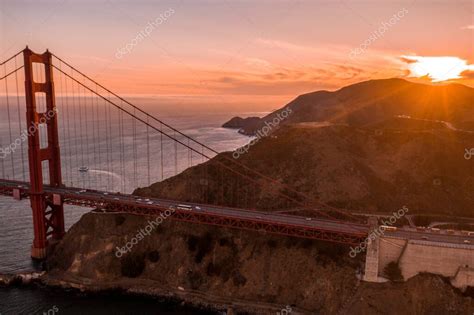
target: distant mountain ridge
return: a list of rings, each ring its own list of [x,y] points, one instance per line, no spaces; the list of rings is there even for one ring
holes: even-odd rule
[[[292,109],[292,114],[279,125],[284,125],[293,123],[326,121],[336,123],[342,123],[357,127],[371,126],[389,120],[396,116],[409,116],[413,118],[448,122],[460,129],[474,130],[474,89],[460,84],[434,85],[415,83],[402,79],[393,79],[371,80],[350,85],[333,92],[322,90],[301,95],[283,107],[259,119],[254,117],[250,120],[234,118],[222,127],[226,127],[232,122],[239,122],[238,127],[241,133],[252,136],[268,122],[272,121],[280,112],[288,107]]]

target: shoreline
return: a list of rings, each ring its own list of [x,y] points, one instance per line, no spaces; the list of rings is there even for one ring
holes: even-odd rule
[[[0,274],[0,286],[5,287],[30,287],[38,289],[57,289],[66,292],[83,293],[96,295],[107,294],[121,294],[125,296],[138,297],[155,298],[161,303],[172,303],[187,307],[191,307],[203,311],[209,311],[226,314],[253,314],[257,315],[272,314],[276,314],[288,306],[284,305],[265,303],[258,303],[253,301],[234,299],[229,299],[224,297],[212,296],[203,292],[192,290],[185,290],[182,288],[172,288],[161,286],[155,281],[143,279],[135,279],[129,278],[106,282],[101,284],[95,283],[91,280],[87,278],[69,278],[58,275],[51,275],[44,271],[38,272],[11,274]],[[291,314],[313,314],[309,310],[305,310],[291,306],[293,310]]]

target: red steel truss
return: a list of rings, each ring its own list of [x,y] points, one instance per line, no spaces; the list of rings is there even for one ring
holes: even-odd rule
[[[232,215],[219,215],[210,213],[194,211],[188,211],[176,209],[170,219],[172,220],[225,227],[237,229],[309,239],[321,240],[350,245],[358,245],[368,236],[368,228],[360,224],[345,222],[345,230],[332,230],[328,228],[283,222],[276,222],[265,219],[265,212],[252,211],[256,214],[260,214],[261,219],[240,218]],[[137,204],[131,195],[117,194],[108,194],[104,197],[101,192],[97,192],[93,195],[85,194],[78,194],[78,189],[68,188],[55,189],[49,186],[45,194],[45,199],[48,204],[54,203],[54,199],[60,198],[66,204],[90,207],[107,212],[124,213],[147,216],[158,216],[168,210],[169,207],[155,205]],[[13,196],[17,198],[22,197],[28,197],[30,193],[27,183],[1,181],[0,186],[0,194]],[[316,218],[313,222],[319,222]]]

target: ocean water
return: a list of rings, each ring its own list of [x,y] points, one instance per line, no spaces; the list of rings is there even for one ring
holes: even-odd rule
[[[175,303],[159,301],[155,299],[114,294],[95,296],[79,295],[73,292],[67,292],[42,288],[16,288],[0,288],[0,314],[159,314],[213,314],[210,312],[187,308]],[[0,197],[0,273],[14,273],[38,270],[42,267],[30,260],[30,248],[33,236],[31,210],[29,206],[29,200],[17,201],[7,197]],[[68,150],[67,139],[62,139],[62,158],[64,182],[69,185],[129,192],[139,185],[148,185],[148,179],[138,182],[130,180],[124,184],[123,178],[129,175],[119,173],[120,165],[119,156],[113,156],[108,162],[114,164],[116,171],[110,172],[111,167],[104,162],[87,164],[74,164],[80,157],[74,156],[75,150],[71,145]],[[187,134],[207,144],[220,152],[234,149],[247,143],[250,139],[234,131],[220,128],[221,124],[236,114],[199,114],[191,115],[169,115],[162,118]],[[28,178],[27,170],[17,162],[21,160],[21,144],[14,153],[13,163],[10,155],[1,160],[3,178],[19,179]],[[83,214],[91,210],[83,207],[65,206],[66,229],[78,221]],[[10,135],[8,125],[4,119],[6,115],[0,113],[0,137],[3,146],[9,142]],[[146,161],[139,160],[137,166],[139,179],[147,178],[148,171],[141,167]],[[182,155],[179,162],[182,166],[181,171],[190,165],[189,155]],[[136,150],[143,150],[144,133],[147,129],[142,129],[136,135],[142,142]],[[84,175],[76,170],[80,165],[88,166],[91,170]],[[151,182],[160,180],[160,170],[151,178]],[[133,161],[124,167],[131,170],[135,165]],[[90,131],[86,127],[83,137]],[[66,128],[73,126],[71,120]],[[26,147],[23,147],[23,156],[26,152]],[[173,176],[172,172],[164,177]],[[252,115],[244,112],[243,116]],[[196,159],[194,165],[200,162]]]

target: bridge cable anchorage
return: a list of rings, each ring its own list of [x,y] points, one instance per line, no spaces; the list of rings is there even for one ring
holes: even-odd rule
[[[143,114],[160,123],[183,136],[198,144],[215,154],[219,154],[219,152],[200,142],[169,125],[139,108],[134,105],[116,94],[102,85],[97,83],[99,86],[119,99],[128,105],[131,106]],[[298,195],[302,196],[306,199],[311,200],[311,197],[285,184],[284,184],[277,180],[270,177],[250,168],[234,159],[224,156],[224,158],[235,164],[248,170],[270,181],[279,186],[287,189]],[[344,211],[335,207],[331,206],[318,201],[314,201],[317,205],[322,206],[329,208],[333,211],[352,218],[357,219],[356,217],[351,214]],[[94,80],[83,73],[57,56],[53,54],[54,57],[63,62],[80,74],[88,79],[93,82],[95,82]]]
[[[151,125],[142,119],[135,116],[129,111],[109,100],[105,98],[99,94],[95,94],[98,96],[109,102],[119,110],[120,110],[140,121],[151,128],[154,129],[167,137],[171,140],[176,142],[176,146],[178,143],[186,147],[186,145],[182,141],[175,138]],[[151,118],[159,122],[163,125],[167,126],[178,134],[184,135],[187,138],[194,142],[199,144],[203,147],[207,147],[206,146],[187,136],[183,134],[179,131],[173,128],[152,116],[144,112],[132,104],[120,97],[115,95],[114,93],[97,83],[98,86],[109,92],[113,95],[117,97],[122,103],[130,104],[130,105]],[[341,221],[327,214],[323,210],[315,209],[287,195],[280,192],[279,191],[279,195],[298,204],[298,203],[307,208],[327,217],[330,219]],[[253,180],[251,177],[244,175],[240,172],[236,171],[220,161],[218,163],[237,175],[242,176],[249,180]],[[208,159],[212,158],[206,154],[202,154],[198,151],[193,148],[189,149]],[[73,77],[65,73],[68,76],[73,80],[80,84],[85,88],[91,90],[91,89],[86,86]],[[334,207],[331,207],[333,211],[340,211],[338,212],[347,216],[353,216]],[[96,82],[83,74],[74,68],[75,71],[92,81],[96,83]],[[245,166],[244,168],[254,173],[254,171]],[[224,157],[224,158],[229,161],[236,162],[231,159]],[[265,174],[264,177],[269,178]],[[279,186],[282,184],[278,182]],[[72,69],[73,67],[68,64]],[[210,150],[214,152],[218,151],[211,150]],[[290,190],[293,189],[286,187]],[[331,206],[325,205],[327,207]]]

